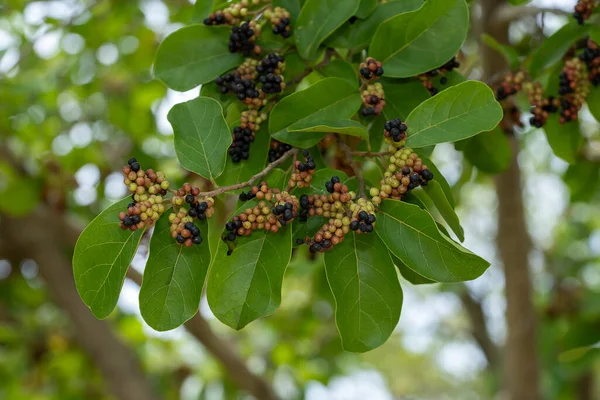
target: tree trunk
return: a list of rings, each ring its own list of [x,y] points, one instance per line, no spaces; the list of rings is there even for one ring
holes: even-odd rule
[[[131,350],[114,334],[107,322],[96,319],[80,299],[75,286],[70,261],[61,250],[61,231],[56,229],[60,226],[52,223],[54,215],[39,212],[20,219],[2,218],[2,240],[11,246],[12,252],[20,254],[22,258],[30,258],[36,262],[54,300],[69,316],[77,332],[76,337],[82,347],[92,359],[105,378],[112,393],[120,400],[157,400],[161,398],[154,394],[139,365]]]
[[[507,338],[505,356],[505,384],[510,400],[539,400],[539,368],[536,341],[536,316],[532,299],[532,285],[529,269],[528,258],[531,247],[531,240],[527,229],[522,194],[521,173],[517,158],[519,150],[519,142],[512,132],[508,132],[512,150],[512,158],[509,169],[496,177],[495,182],[498,201],[498,223],[497,244],[504,268],[505,282]],[[503,0],[482,0],[481,31],[489,34],[502,44],[508,44],[508,22],[495,20],[496,11],[507,4]],[[484,73],[483,80],[489,80],[505,69],[506,64],[499,54],[482,44],[482,54]]]

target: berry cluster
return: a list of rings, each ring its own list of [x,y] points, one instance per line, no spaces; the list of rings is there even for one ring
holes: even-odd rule
[[[247,99],[254,99],[260,97],[260,92],[256,89],[256,85],[252,80],[243,78],[236,72],[232,73],[228,73],[220,77],[216,78],[215,82],[219,88],[220,92],[224,94],[230,92],[235,94],[239,100],[243,101]]]
[[[273,33],[277,35],[278,34],[285,38],[289,38],[291,35],[291,28],[290,24],[291,20],[291,14],[285,9],[280,7],[276,7],[272,10],[268,8],[265,12],[265,17],[269,19],[272,26]]]
[[[600,83],[600,48],[597,43],[589,39],[583,52],[579,55],[579,59],[584,62],[585,62],[588,70],[588,79],[594,86],[598,86]]]
[[[250,144],[255,140],[255,133],[259,131],[261,123],[265,121],[268,117],[266,113],[261,113],[259,114],[257,110],[246,110],[241,113],[240,120],[240,126],[234,127],[232,135],[233,139],[232,143],[229,149],[229,154],[233,162],[237,163],[243,160],[247,160],[249,157]]]
[[[578,116],[578,111],[582,107],[589,92],[589,86],[588,75],[586,69],[586,64],[578,58],[574,58],[565,62],[565,65],[559,77],[559,95],[561,96],[560,103],[560,123],[564,123],[576,120]]]
[[[255,67],[256,72],[260,75],[264,75],[271,74],[280,75],[283,73],[285,66],[284,61],[284,57],[276,53],[270,53],[258,63]]]
[[[220,10],[213,13],[211,13],[208,17],[203,20],[204,25],[221,25],[230,23],[234,23],[235,19],[231,14],[227,14]]]
[[[367,86],[365,90],[362,93],[362,103],[364,107],[361,110],[361,114],[364,116],[380,115],[386,103],[385,100],[385,94],[381,83],[375,83]]]
[[[585,20],[589,19],[593,11],[596,6],[596,0],[579,0],[574,8],[573,16],[577,21],[581,25],[583,25]]]
[[[540,83],[536,82],[529,91],[528,94],[529,101],[532,106],[531,110],[532,116],[529,120],[531,126],[538,128],[544,126],[550,113],[554,113],[557,112],[560,105],[560,100],[551,96],[547,98],[544,95],[542,87]]]
[[[374,214],[370,214],[363,210],[358,213],[358,218],[351,221],[350,225],[350,229],[359,233],[369,233],[373,232],[374,228],[374,224],[376,220],[376,216]]]
[[[523,71],[519,71],[515,73],[510,73],[506,75],[500,85],[496,89],[496,99],[499,101],[505,100],[510,96],[515,94],[521,90],[526,77],[525,73]]]
[[[226,231],[222,237],[224,241],[232,242],[239,236],[248,236],[255,230],[260,230],[264,229],[275,233],[284,226],[293,221],[298,214],[298,199],[294,196],[284,191],[269,188],[266,182],[262,182],[257,186],[253,187],[248,193],[242,193],[239,200],[246,201],[255,198],[260,201],[253,207],[249,207],[226,224]],[[233,251],[230,249],[229,254]]]
[[[406,138],[407,125],[398,118],[394,118],[388,121],[384,125],[384,136],[388,142],[390,140],[396,143],[403,142]]]
[[[251,58],[246,58],[244,61],[236,70],[237,76],[238,74],[241,79],[245,79],[253,81],[257,79],[258,75],[257,71],[257,67],[261,61]]]
[[[298,187],[298,188],[309,187],[312,180],[312,176],[315,171],[316,165],[313,157],[309,154],[308,150],[303,150],[303,155],[306,161],[302,162],[298,160],[294,162],[294,167],[295,169],[290,178],[288,185],[289,188],[293,188]]]
[[[271,73],[258,77],[260,82],[261,82],[262,86],[261,88],[264,93],[268,94],[272,94],[281,93],[285,87],[285,82],[283,82],[283,78],[279,75],[275,75]]]
[[[194,244],[198,245],[202,243],[203,239],[201,235],[200,230],[193,222],[193,218],[188,214],[187,209],[182,208],[176,213],[171,213],[169,217],[171,237],[178,243],[190,247]]]
[[[233,53],[240,52],[246,56],[253,54],[259,55],[262,50],[255,42],[260,33],[260,26],[254,21],[244,21],[241,25],[232,27],[232,31],[229,37],[228,47],[230,52]]]
[[[234,3],[223,9],[210,14],[208,18],[203,21],[205,25],[218,25],[227,24],[236,25],[240,23],[242,18],[246,17],[249,13],[249,7],[260,5],[261,1],[259,0],[242,0],[238,3]]]
[[[275,161],[284,155],[288,151],[292,149],[292,146],[288,144],[280,142],[276,140],[271,140],[270,147],[268,153],[268,162],[270,163]]]
[[[162,196],[166,194],[169,184],[163,173],[159,171],[155,173],[152,169],[144,171],[138,162],[135,158],[129,158],[127,166],[123,167],[122,171],[124,176],[124,184],[128,186],[129,191],[132,195],[133,202],[128,205],[127,212],[121,212],[119,215],[122,229],[129,229],[133,231],[144,227],[151,226],[160,216],[165,210]]]
[[[361,77],[365,80],[369,81],[377,79],[383,75],[384,71],[382,67],[382,63],[371,57],[368,57],[364,62],[360,64],[359,70]]]
[[[455,56],[453,58],[440,67],[429,71],[425,73],[418,76],[418,78],[421,82],[423,86],[427,89],[431,96],[433,96],[440,92],[438,88],[434,87],[432,78],[433,78],[439,75],[443,75],[440,79],[440,84],[445,85],[448,80],[445,74],[459,67],[461,63],[459,63]]]

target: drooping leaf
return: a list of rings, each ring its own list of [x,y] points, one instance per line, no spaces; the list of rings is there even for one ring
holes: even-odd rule
[[[322,74],[326,77],[335,77],[347,80],[348,82],[357,87],[358,87],[358,76],[356,71],[352,65],[345,61],[341,59],[335,59],[327,65],[320,70]]]
[[[288,127],[288,131],[291,133],[306,132],[317,132],[328,133],[328,132],[344,134],[366,138],[367,136],[366,128],[358,122],[353,120],[320,119],[316,120],[308,119],[310,120],[302,120],[293,124]]]
[[[452,190],[449,184],[445,178],[429,157],[420,151],[417,151],[417,153],[422,160],[423,161],[423,165],[427,165],[428,169],[433,173],[434,179],[439,183],[447,198],[452,208],[455,208],[455,201],[453,195]]]
[[[401,14],[387,20],[381,24],[372,38],[368,54],[383,62],[384,75],[390,77],[409,77],[420,74],[441,66],[455,55],[466,39],[469,23],[468,9],[465,0],[428,0],[417,10]]]
[[[583,202],[588,201],[594,196],[595,196],[600,186],[600,166],[596,163],[585,160],[581,160],[576,164],[570,165],[565,173],[563,178],[570,190],[572,202]]]
[[[230,53],[227,45],[230,32],[230,27],[195,25],[191,25],[182,28],[167,36],[158,48],[154,68],[154,75],[172,89],[180,91],[185,91],[213,80],[223,73],[240,65],[244,57],[239,53]]]
[[[299,147],[310,147],[319,142],[325,134],[317,132],[289,132],[288,127],[297,122],[307,123],[333,117],[344,119],[348,119],[357,111],[361,103],[360,95],[355,87],[345,80],[337,78],[325,78],[303,90],[292,94],[280,100],[271,112],[269,120],[269,130],[272,137],[280,141]]]
[[[467,81],[442,91],[421,104],[411,112],[406,121],[408,128],[407,146],[414,147],[423,147],[440,143],[456,141],[473,136],[483,131],[488,131],[494,128],[502,119],[503,113],[501,106],[496,100],[491,89],[483,83],[475,81]]]
[[[183,103],[176,104],[169,112],[167,118],[173,127],[175,148],[179,161],[183,167],[208,179],[213,180],[224,171],[228,148],[232,142],[232,137],[223,115],[223,111],[220,104],[215,100],[210,98],[200,97]]]
[[[391,253],[390,254],[395,265],[398,269],[403,278],[409,282],[414,285],[428,284],[437,283],[437,282],[424,277],[418,274],[414,271],[406,266],[402,261]]]
[[[372,350],[385,342],[396,327],[400,316],[403,295],[390,255],[380,238],[373,234],[360,234],[351,233],[331,251],[325,254],[325,261],[327,278],[336,302],[336,323],[342,339],[343,348],[348,351],[361,352]]]
[[[441,234],[435,222],[429,213],[414,205],[392,200],[386,200],[380,205],[380,210],[377,214],[377,224],[375,230],[392,253],[409,267],[423,277],[440,282],[456,282],[474,279],[480,276],[489,266],[488,262],[468,251]]]
[[[591,86],[590,90],[590,94],[588,96],[586,100],[589,110],[596,120],[600,122],[600,86]]]
[[[489,173],[498,173],[507,169],[510,163],[512,156],[512,151],[506,134],[498,127],[488,132],[484,132],[471,138],[467,139],[463,151],[469,162],[480,170]]]
[[[520,63],[519,56],[517,52],[513,47],[501,44],[492,36],[484,33],[481,37],[482,42],[494,50],[495,50],[501,54],[507,62],[511,69],[515,69],[519,67]]]
[[[544,132],[546,133],[546,137],[555,155],[561,158],[571,164],[573,164],[577,161],[579,149],[583,141],[580,131],[578,121],[573,121],[562,124],[559,121],[559,117],[557,113],[552,113],[549,116],[544,127]]]
[[[563,56],[576,40],[584,36],[589,30],[590,24],[579,25],[575,20],[571,20],[560,29],[549,37],[545,39],[533,54],[529,68],[529,72],[532,78],[536,78],[542,70],[561,60]]]
[[[306,59],[310,60],[316,57],[318,46],[332,33],[351,17],[355,14],[359,7],[360,0],[346,0],[341,2],[337,0],[307,0],[304,4],[297,19],[294,34],[299,53]]]
[[[435,180],[430,180],[428,185],[423,187],[424,192],[427,194],[435,206],[450,228],[462,243],[464,240],[464,231],[461,225],[458,217],[439,182]]]
[[[357,51],[368,46],[371,39],[380,25],[385,21],[399,14],[418,9],[423,4],[423,0],[395,0],[378,5],[374,12],[366,20],[357,20],[354,24],[346,23],[331,36],[328,40],[331,46],[351,49]]]
[[[409,114],[418,106],[425,101],[430,98],[430,95],[420,82],[417,79],[403,80],[384,78],[381,81],[385,94],[386,105],[383,110],[386,119],[400,118],[404,122]]]
[[[77,289],[82,299],[96,317],[102,319],[107,317],[113,310],[116,305],[130,263],[134,256],[144,231],[139,229],[134,232],[120,229],[119,212],[126,210],[132,198],[128,197],[103,210],[82,232],[75,247],[73,258],[73,271]]]
[[[223,241],[219,243],[210,273],[207,288],[208,302],[212,311],[220,321],[233,328],[239,330],[255,319],[268,315],[275,311],[281,302],[281,289],[284,274],[291,257],[291,250],[292,226],[286,226],[276,233],[267,233],[263,230],[254,232],[250,236],[237,239],[236,247],[230,256],[227,255],[228,247]],[[244,204],[237,210],[236,214],[254,205],[255,201]]]
[[[143,280],[139,294],[139,300],[141,315],[149,326],[158,331],[165,331],[178,327],[195,315],[199,306],[206,275],[211,261],[209,245],[207,221],[195,222],[200,229],[203,242],[199,245],[194,245],[189,248],[176,242],[171,236],[168,212],[157,221],[150,243],[150,254],[144,271]]]
[[[377,1],[375,0],[360,0],[360,4],[358,9],[354,15],[358,18],[363,19],[367,18],[370,14],[372,14],[375,9],[377,6]]]

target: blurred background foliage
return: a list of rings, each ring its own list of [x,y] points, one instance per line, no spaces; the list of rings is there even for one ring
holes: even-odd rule
[[[0,7],[0,227],[5,216],[27,216],[43,203],[82,227],[104,207],[125,195],[119,171],[124,160],[134,154],[142,164],[165,171],[176,182],[191,178],[176,163],[166,112],[173,104],[198,95],[199,87],[187,93],[172,92],[152,78],[151,70],[156,47],[167,34],[192,20],[195,6],[186,0],[96,1],[71,0],[33,1],[3,0]],[[250,369],[273,383],[276,392],[286,399],[436,399],[445,398],[476,399],[501,398],[502,375],[496,358],[487,357],[476,335],[477,326],[465,303],[480,311],[485,324],[483,329],[501,358],[505,337],[503,279],[495,245],[497,203],[492,178],[474,168],[450,144],[437,147],[433,158],[455,189],[468,246],[494,263],[482,278],[464,285],[434,285],[412,286],[404,280],[405,302],[399,326],[390,340],[374,351],[361,355],[342,352],[333,317],[333,305],[320,257],[311,263],[301,250],[287,270],[281,307],[273,316],[255,322],[240,332],[233,332],[214,319],[204,302],[200,310],[220,337],[245,359]],[[579,173],[553,155],[541,130],[524,129],[518,133],[521,145],[520,163],[524,176],[524,198],[534,249],[530,255],[539,323],[538,338],[544,399],[600,398],[600,363],[595,345],[600,339],[600,200],[596,184],[579,199],[571,197],[563,178]],[[92,358],[79,345],[71,320],[54,302],[34,260],[0,259],[0,400],[108,399],[112,397]],[[211,399],[244,397],[221,366],[184,328],[161,334],[146,327],[137,313],[137,286],[127,280],[117,311],[107,320],[114,334],[128,345],[141,362],[154,392],[164,399]],[[536,15],[513,22],[510,38],[523,55],[567,21],[564,15],[546,14],[543,20]],[[477,80],[480,58],[479,39],[473,35],[464,47],[464,73]],[[599,123],[584,111],[581,126],[588,143],[598,143]],[[133,266],[143,268],[143,253],[137,257]],[[573,7],[571,2],[556,1],[555,6]]]

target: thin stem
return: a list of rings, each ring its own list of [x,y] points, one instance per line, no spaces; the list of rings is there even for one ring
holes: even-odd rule
[[[352,152],[350,147],[340,139],[338,135],[338,144],[342,150],[345,154],[348,162],[353,170],[356,177],[359,182],[359,194],[358,192],[359,197],[365,197],[365,184],[363,175],[362,171],[358,165],[352,157]]]
[[[283,163],[289,158],[295,155],[299,150],[298,148],[294,148],[283,154],[280,158],[266,166],[265,169],[251,177],[248,181],[228,186],[225,186],[215,190],[207,192],[201,193],[200,192],[199,196],[206,197],[211,197],[219,195],[227,192],[252,186],[254,182],[264,177],[272,170]]]

